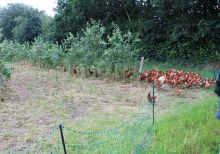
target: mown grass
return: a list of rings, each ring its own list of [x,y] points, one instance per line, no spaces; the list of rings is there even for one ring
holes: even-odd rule
[[[215,119],[214,114],[217,109],[217,100],[213,93],[207,96],[214,97],[206,99],[204,95],[200,102],[194,103],[178,103],[174,100],[173,100],[176,108],[169,112],[169,114],[166,113],[166,117],[161,117],[156,121],[155,130],[150,147],[145,150],[147,151],[139,151],[139,153],[171,154],[176,153],[214,154],[218,153],[220,141],[220,122]],[[137,127],[133,128],[134,125],[126,125],[120,132],[114,131],[103,135],[97,134],[94,135],[90,134],[77,133],[72,130],[68,131],[67,128],[73,128],[79,131],[89,130],[92,131],[101,131],[119,126],[123,121],[127,121],[137,113],[138,107],[129,106],[124,107],[119,105],[115,108],[106,110],[99,104],[92,104],[94,105],[91,111],[66,124],[64,129],[65,139],[68,145],[77,144],[87,144],[94,145],[92,144],[110,139],[107,143],[107,148],[105,144],[92,146],[92,149],[87,149],[91,147],[84,147],[81,149],[75,149],[72,147],[68,148],[68,151],[76,151],[83,152],[91,150],[95,153],[132,153],[139,142],[146,134],[147,127],[150,123],[148,120],[141,124],[141,128]],[[161,63],[151,63],[145,63],[145,69],[149,70],[153,68],[164,70],[171,68],[175,68],[179,70],[199,72],[208,77],[213,77],[213,71],[200,68],[183,67],[178,65]],[[39,106],[46,110],[52,109],[52,111],[57,110],[62,113],[65,108],[62,109],[61,105],[56,106],[56,104],[52,107],[50,103],[46,105],[39,103]],[[61,145],[59,130],[58,130],[52,139],[50,144],[54,143],[55,148],[59,148],[55,145]],[[90,86],[92,87],[86,87],[86,91],[87,95],[91,93],[97,93],[98,87]],[[120,102],[121,93],[114,94],[115,90],[110,92],[113,94],[112,98]],[[82,83],[84,80],[80,81],[73,79],[73,82],[83,89]],[[62,147],[61,149],[54,150],[54,153],[62,153]],[[43,141],[40,146],[48,146]],[[64,104],[69,100],[65,100],[60,104]],[[61,98],[59,99],[54,96],[58,103]],[[195,101],[200,98],[194,97]],[[207,89],[207,93],[211,92]],[[191,94],[195,96],[195,92]],[[125,139],[121,138],[125,136]]]
[[[180,153],[195,154],[216,154],[219,152],[220,144],[220,121],[217,120],[214,113],[217,111],[217,98],[205,98],[198,103],[191,106],[179,106],[176,110],[172,112],[164,118],[157,121],[153,139],[151,147],[147,149],[146,153],[165,154]]]

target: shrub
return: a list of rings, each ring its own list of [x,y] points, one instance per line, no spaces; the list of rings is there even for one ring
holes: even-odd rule
[[[98,69],[99,61],[101,58],[106,48],[106,43],[103,38],[105,31],[105,27],[103,27],[99,22],[92,21],[92,22],[87,24],[87,26],[85,30],[83,30],[83,33],[81,37],[77,36],[73,36],[71,33],[69,36],[65,41],[64,46],[65,50],[67,53],[65,57],[65,61],[67,66],[72,67],[82,67],[86,70],[93,68]]]
[[[66,54],[65,59],[65,63],[67,67],[74,68],[83,68],[86,70],[94,69],[92,70],[96,72],[98,71],[104,73],[115,73],[121,75],[123,71],[133,69],[136,65],[139,50],[136,46],[136,44],[140,40],[129,32],[123,35],[122,32],[115,24],[112,34],[107,37],[107,42],[104,38],[105,32],[105,28],[98,22],[93,21],[90,23],[88,23],[86,28],[81,36],[81,37],[70,34],[68,38],[65,41],[64,46]]]
[[[9,79],[11,75],[11,71],[7,68],[5,66],[3,62],[1,60],[0,63],[0,87],[1,89],[4,85],[4,82],[8,79]]]
[[[32,63],[39,64],[43,64],[43,66],[46,66],[55,67],[61,64],[62,62],[63,57],[63,53],[60,46],[56,44],[53,44],[49,42],[45,41],[41,38],[37,38],[34,43],[31,47],[31,50],[29,54],[29,59],[30,59]]]
[[[137,49],[136,45],[139,40],[138,38],[133,36],[131,32],[125,33],[127,34],[122,34],[122,32],[116,25],[113,30],[112,35],[108,36],[108,49],[106,49],[103,55],[101,60],[100,65],[104,71],[105,70],[106,72],[115,73],[121,75],[122,72],[126,70],[130,70],[134,68],[136,66],[139,49]]]
[[[98,75],[99,71],[103,74],[108,73],[113,73],[122,76],[123,72],[129,70],[134,69],[136,66],[138,55],[140,51],[136,45],[140,40],[130,32],[123,34],[119,27],[113,24],[113,29],[111,35],[105,37],[106,31],[105,27],[99,23],[101,22],[91,21],[91,23],[87,23],[87,27],[83,30],[81,35],[74,36],[73,34],[70,34],[68,38],[64,42],[63,49],[58,45],[45,41],[39,36],[32,45],[28,44],[20,44],[16,42],[9,41],[5,41],[0,44],[0,52],[2,60],[12,61],[15,60],[28,60],[34,64],[40,64],[40,66],[55,67],[64,65],[65,67],[70,69],[70,71],[75,70],[76,72],[76,68],[84,69],[86,74],[89,73]]]

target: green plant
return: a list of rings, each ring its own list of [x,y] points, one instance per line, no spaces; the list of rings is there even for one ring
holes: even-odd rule
[[[110,34],[108,37],[108,47],[105,51],[100,60],[100,67],[107,72],[111,73],[115,73],[121,75],[126,70],[130,70],[136,67],[137,60],[138,54],[140,50],[136,47],[137,42],[139,42],[139,39],[136,37],[130,32],[123,34],[119,27],[115,26],[111,36]]]
[[[136,45],[139,39],[130,32],[123,34],[119,27],[113,24],[114,28],[112,34],[108,36],[107,41],[104,40],[105,31],[105,27],[102,26],[99,22],[91,21],[91,23],[88,23],[86,28],[83,32],[81,37],[70,34],[66,40],[64,44],[65,52],[67,52],[65,59],[65,65],[71,69],[82,68],[84,68],[86,71],[89,70],[91,74],[91,68],[94,73],[100,72],[104,74],[107,73],[113,73],[117,74],[121,76],[125,70],[130,70],[136,67],[137,59],[139,50]]]
[[[60,46],[56,44],[53,44],[49,42],[45,41],[41,38],[40,37],[36,39],[34,43],[31,47],[31,51],[29,52],[29,56],[28,56],[32,63],[38,64],[42,64],[44,66],[50,66],[55,67],[61,64],[62,62],[63,57],[63,53]]]
[[[83,33],[81,37],[70,34],[68,38],[65,41],[64,46],[65,50],[67,53],[65,59],[65,63],[68,67],[72,68],[73,67],[77,67],[84,68],[86,71],[92,68],[95,68],[96,72],[98,69],[99,61],[101,58],[106,48],[107,43],[105,42],[103,38],[105,31],[105,27],[102,26],[99,22],[91,21],[91,23],[88,23],[86,28],[87,29],[83,30]]]
[[[0,62],[0,87],[1,89],[4,85],[5,81],[9,79],[11,76],[11,70],[6,67],[5,66],[3,62],[1,60]]]

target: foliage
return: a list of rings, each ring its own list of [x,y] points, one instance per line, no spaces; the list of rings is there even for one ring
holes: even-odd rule
[[[66,61],[70,67],[82,67],[86,69],[87,70],[93,67],[97,68],[99,61],[100,60],[102,55],[106,48],[107,43],[103,40],[103,36],[105,32],[105,27],[104,27],[99,23],[95,23],[97,22],[93,21],[89,24],[88,22],[86,29],[82,31],[84,32],[83,33],[81,37],[78,36],[74,37],[71,33],[70,35],[67,39],[65,43],[65,48],[68,50]]]
[[[4,40],[1,44],[0,42],[0,53],[1,57],[0,60],[9,61],[16,60],[14,61],[21,60],[27,60],[28,58],[29,51],[30,49],[29,44],[20,44],[16,42]]]
[[[42,27],[41,29],[42,33],[40,35],[41,38],[43,38],[43,40],[48,41],[56,42],[55,35],[55,27],[54,18],[53,18],[49,16],[46,15],[41,17],[42,23]]]
[[[6,66],[5,68],[5,66],[3,62],[4,61],[0,61],[0,91],[1,93],[1,89],[4,85],[4,82],[8,79],[10,78],[11,74],[10,68],[9,70]]]
[[[21,44],[16,42],[8,41],[4,40],[1,44],[0,42],[0,50],[1,60],[8,61],[29,61],[35,64],[41,64],[45,66],[54,67],[61,65],[64,53],[63,53],[61,48],[59,45],[44,41],[42,38],[37,38],[33,44],[32,45],[26,44]]]
[[[66,39],[65,43],[65,51],[67,52],[65,60],[65,64],[70,67],[82,67],[87,70],[92,68],[94,70],[104,73],[121,73],[126,70],[134,68],[137,61],[137,55],[138,51],[139,51],[135,45],[139,40],[133,35],[130,32],[126,34],[122,34],[122,32],[116,25],[111,35],[109,35],[107,40],[104,39],[105,29],[99,22],[92,21],[90,24],[88,23],[86,28],[81,36],[76,36],[76,37],[72,34]]]
[[[165,0],[161,1],[155,0],[124,0],[120,1],[110,0],[58,0],[55,17],[50,17],[39,11],[23,4],[10,4],[6,7],[0,9],[0,29],[2,29],[3,39],[11,40],[15,39],[18,43],[33,42],[36,37],[40,36],[44,40],[50,42],[57,42],[61,45],[69,35],[71,32],[74,36],[77,35],[81,38],[85,36],[85,31],[87,24],[92,19],[100,22],[105,29],[102,39],[108,42],[108,38],[112,33],[115,27],[110,23],[114,22],[121,29],[122,33],[132,32],[133,35],[138,35],[140,39],[139,46],[142,50],[138,53],[138,57],[143,56],[147,58],[164,61],[171,60],[195,63],[199,63],[205,61],[219,61],[219,50],[220,46],[218,42],[220,41],[219,37],[220,31],[220,2],[217,0],[197,0],[193,1],[189,0]],[[88,60],[85,61],[87,64]]]
[[[17,52],[15,48],[14,47],[14,43],[11,41],[4,40],[0,45],[0,53],[1,57],[0,55],[0,60],[5,61],[9,61],[13,60],[13,59],[15,56],[15,52]]]
[[[86,27],[86,24],[90,19],[99,20],[106,28],[105,40],[112,33],[112,29],[114,29],[111,24],[113,22],[117,24],[124,33],[130,31],[134,34],[138,33],[141,40],[141,48],[144,48],[138,55],[158,60],[176,60],[196,62],[202,62],[207,59],[214,60],[220,59],[216,51],[219,51],[219,30],[220,26],[219,22],[220,4],[218,0],[209,0],[211,1],[201,0],[192,1],[190,0],[167,0],[159,1],[129,0],[125,1],[103,0],[94,1],[92,0],[59,0],[55,17],[56,39],[60,42],[65,39],[69,32],[74,34],[78,33],[81,34],[83,28]]]
[[[113,73],[119,73],[119,74],[127,70],[131,70],[137,66],[137,55],[139,51],[140,50],[136,48],[136,44],[139,40],[139,39],[133,36],[131,32],[125,33],[127,34],[122,34],[122,31],[116,26],[112,33],[112,35],[108,36],[108,48],[104,53],[102,56],[101,63],[102,68],[108,72]]]
[[[106,29],[101,23],[92,20],[90,23],[87,23],[87,27],[83,30],[81,35],[76,35],[70,34],[63,44],[63,48],[59,45],[47,41],[43,38],[39,37],[31,44],[26,43],[22,44],[16,42],[4,40],[0,45],[0,51],[1,59],[7,61],[29,61],[34,64],[38,64],[44,67],[52,67],[63,66],[70,69],[71,72],[74,69],[84,69],[86,74],[90,73],[92,75],[102,73],[102,74],[109,73],[114,73],[120,76],[124,75],[124,72],[130,70],[135,70],[139,51],[137,44],[140,40],[134,35],[130,32],[123,34],[119,27],[114,24],[114,28],[109,36],[105,39],[105,35]]]
[[[69,32],[76,34],[76,33],[82,31],[80,30],[86,27],[86,23],[92,19],[96,20],[100,20],[103,25],[104,23],[104,26],[109,27],[111,24],[113,22],[121,26],[122,24],[126,25],[125,23],[128,21],[132,21],[133,19],[142,18],[149,15],[147,13],[151,11],[145,2],[142,3],[136,2],[132,0],[121,1],[109,0],[95,0],[97,1],[91,0],[58,0],[57,7],[57,12],[55,16],[55,21],[57,36],[57,40],[60,42],[66,37]],[[127,30],[125,31],[130,30],[130,25]]]
[[[37,38],[34,43],[31,47],[31,49],[29,55],[29,59],[34,63],[39,64],[43,64],[45,66],[52,66],[54,67],[60,65],[62,61],[63,55],[62,51],[59,45],[44,41],[42,38]]]
[[[10,78],[11,74],[10,70],[7,68],[5,66],[2,61],[1,63],[0,61],[0,76],[3,77],[8,78],[6,79]]]
[[[0,28],[2,29],[2,33],[4,38],[10,40],[14,39],[21,43],[23,43],[27,41],[30,42],[34,40],[34,38],[38,36],[41,32],[41,27],[42,23],[41,20],[41,16],[44,16],[43,12],[39,12],[39,11],[29,6],[23,4],[15,3],[13,4],[9,4],[5,7],[0,9]]]

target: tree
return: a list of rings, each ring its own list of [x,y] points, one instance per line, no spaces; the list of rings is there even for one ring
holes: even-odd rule
[[[122,29],[127,28],[124,30],[130,30],[131,26],[127,26],[126,22],[129,24],[136,23],[131,21],[136,20],[140,17],[144,17],[148,15],[148,8],[147,3],[141,4],[143,3],[138,3],[134,0],[58,0],[58,5],[56,10],[57,12],[55,16],[56,29],[57,35],[57,39],[60,40],[64,39],[68,34],[70,32],[74,34],[81,31],[81,29],[86,28],[86,23],[90,21],[91,19],[98,20],[105,26],[109,27],[111,24],[113,22],[119,25]]]
[[[46,15],[44,17],[43,15],[41,19],[42,21],[42,29],[41,27],[42,32],[40,36],[46,41],[52,42],[56,42],[55,35],[55,23],[54,18]]]
[[[42,21],[41,20],[41,16],[44,15],[43,12],[38,11],[38,10],[31,7],[23,4],[16,3],[14,4],[9,4],[5,7],[0,9],[0,28],[2,28],[2,32],[4,39],[10,39],[8,40],[16,39],[18,42],[23,43],[26,41],[30,42],[34,40],[34,38],[38,36],[41,32]]]

